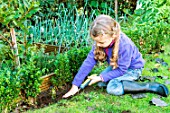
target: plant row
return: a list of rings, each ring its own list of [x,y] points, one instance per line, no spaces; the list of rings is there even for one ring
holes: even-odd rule
[[[32,18],[27,21],[26,25],[27,25],[29,29],[28,38],[29,42],[37,42],[55,45],[60,46],[64,46],[68,47],[77,46],[77,47],[90,45],[89,44],[90,42],[88,34],[89,25],[93,20],[94,18],[100,14],[105,14],[110,15],[115,18],[115,14],[114,7],[115,9],[114,1],[94,0],[90,1],[86,0],[67,1],[67,2],[61,1],[40,1],[40,6],[38,6],[42,9],[35,14]],[[136,1],[124,1],[122,0],[118,2],[119,7],[118,8],[118,17],[122,17],[118,19],[120,19],[124,18],[124,9],[129,9],[129,13],[131,13],[132,14],[136,6]]]
[[[73,78],[77,72],[82,63],[86,57],[90,49],[90,47],[82,48],[76,49],[78,48],[72,48],[66,52],[61,53],[56,55],[52,53],[44,53],[44,49],[42,48],[38,49],[37,46],[29,45],[25,46],[21,43],[18,47],[23,49],[19,49],[20,62],[20,66],[15,68],[14,64],[12,54],[9,50],[7,55],[2,58],[6,60],[4,60],[0,59],[0,64],[1,68],[0,73],[1,74],[0,81],[0,111],[6,112],[14,109],[16,106],[21,100],[28,103],[29,104],[31,104],[29,99],[32,98],[36,98],[36,97],[40,92],[40,86],[42,82],[42,81],[41,77],[46,75],[47,73],[54,72],[55,76],[52,77],[51,81],[53,85],[55,88],[59,88],[67,84],[71,84],[71,82]],[[98,72],[99,68],[92,72]]]
[[[45,20],[37,16],[35,18],[35,23],[28,23],[29,26],[31,26],[29,30],[29,35],[28,39],[32,42],[50,43],[54,45],[68,47],[76,46],[78,47],[87,46],[92,43],[88,34],[88,31],[90,24],[97,15],[102,14],[107,14],[115,18],[115,14],[110,12],[114,9],[106,3],[104,6],[100,1],[92,1],[88,5],[78,9],[76,5],[60,4],[56,4],[59,6],[56,10],[57,13],[53,14],[55,18]],[[170,38],[168,34],[170,29],[170,17],[168,12],[170,3],[168,1],[150,0],[146,1],[142,0],[138,0],[136,7],[132,12],[130,8],[128,9],[122,6],[122,15],[119,15],[119,22],[121,25],[123,33],[124,32],[133,40],[140,50],[142,54],[162,51],[161,50],[165,42],[168,42]],[[93,9],[88,17],[87,15],[86,7],[88,6]],[[96,6],[93,4],[98,4]],[[106,12],[101,12],[104,10]]]

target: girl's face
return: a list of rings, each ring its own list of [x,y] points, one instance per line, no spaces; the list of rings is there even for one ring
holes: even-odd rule
[[[104,35],[100,35],[96,37],[93,37],[94,41],[96,41],[97,46],[103,48],[107,48],[115,38],[115,35],[112,36],[108,34],[102,34]]]

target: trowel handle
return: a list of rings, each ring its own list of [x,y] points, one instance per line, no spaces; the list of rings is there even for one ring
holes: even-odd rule
[[[83,89],[90,83],[91,79],[86,79],[88,80],[85,80],[83,84],[80,85],[80,88]],[[93,74],[90,76],[97,76],[97,74]]]

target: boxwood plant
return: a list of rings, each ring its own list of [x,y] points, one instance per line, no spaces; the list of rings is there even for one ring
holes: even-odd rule
[[[58,55],[55,62],[55,68],[56,66],[55,75],[57,76],[53,76],[51,80],[52,83],[54,87],[58,88],[64,86],[62,85],[71,84],[71,82],[81,66],[83,62],[87,56],[91,48],[90,47],[86,47],[78,48],[74,47],[72,48],[66,52]],[[96,66],[94,66],[94,68],[89,74],[89,75],[94,74],[98,74],[109,65],[105,62],[104,63],[98,62]]]
[[[74,47],[70,49],[67,53],[69,61],[69,64],[71,69],[70,69],[72,74],[75,75],[83,62],[87,56],[90,50],[90,47],[82,47],[80,48]]]
[[[71,72],[68,58],[67,54],[59,54],[56,59],[55,64],[56,69],[55,72],[56,76],[53,76],[51,80],[52,84],[56,87],[60,87],[64,85],[72,79],[72,75]]]
[[[0,76],[1,74],[0,81],[0,111],[1,113],[4,112],[6,113],[14,107],[15,107],[17,102],[18,102],[20,91],[20,81],[19,76],[20,72],[16,69],[12,70],[10,66],[8,65],[11,65],[12,61],[10,60],[7,62],[2,62],[1,65]]]
[[[55,72],[56,76],[53,76],[51,80],[51,81],[53,85],[53,86],[57,87],[57,88],[62,86],[66,84],[67,83],[71,82],[73,78],[77,72],[81,65],[85,59],[90,49],[89,47],[78,48],[74,47],[72,48],[66,52],[64,53],[59,54],[56,59],[55,64],[56,69]]]

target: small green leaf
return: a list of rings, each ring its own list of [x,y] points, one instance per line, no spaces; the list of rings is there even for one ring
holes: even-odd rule
[[[92,7],[96,7],[97,8],[99,4],[98,5],[98,1],[91,1],[90,4]]]
[[[142,15],[144,12],[144,10],[142,9],[137,9],[136,11],[135,9],[135,14],[138,15]]]
[[[102,2],[104,3],[101,3],[101,7],[103,8],[107,8],[108,6],[106,2]]]

